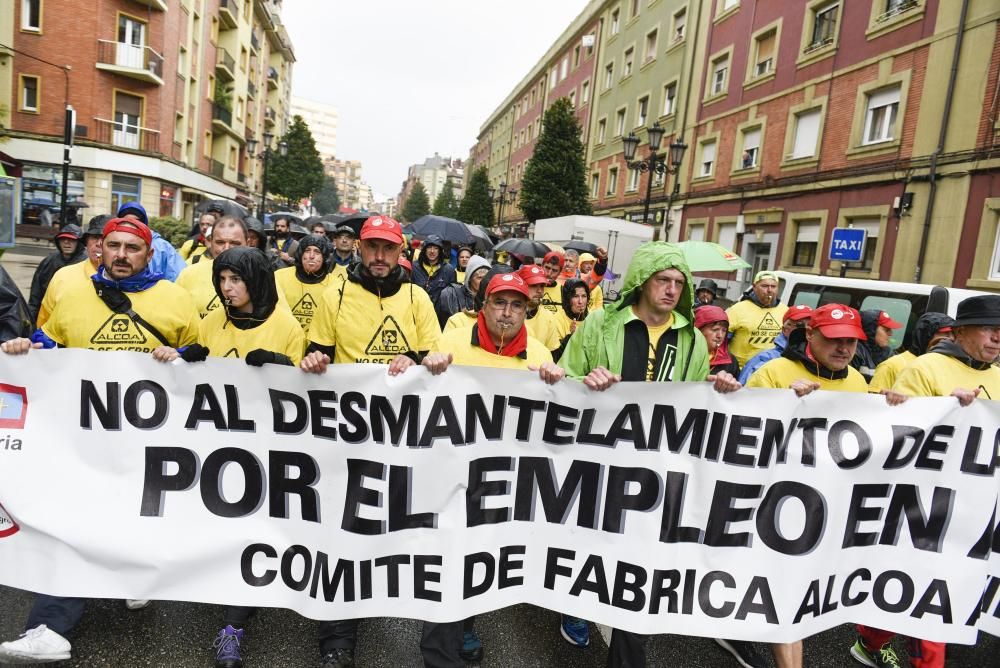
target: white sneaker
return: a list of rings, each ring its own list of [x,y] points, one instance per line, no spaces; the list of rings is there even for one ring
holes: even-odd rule
[[[0,644],[0,662],[21,663],[44,663],[71,659],[71,645],[69,641],[43,624],[29,630],[22,634],[19,640],[7,642]]]
[[[140,599],[126,599],[125,603],[128,610],[132,610],[133,611],[142,609],[148,606],[151,602],[150,600]]]

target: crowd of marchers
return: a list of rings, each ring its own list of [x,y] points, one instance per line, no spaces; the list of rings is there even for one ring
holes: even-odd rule
[[[379,363],[395,376],[419,365],[433,374],[446,374],[452,364],[521,370],[541,383],[581,382],[594,393],[622,382],[709,382],[719,394],[754,387],[786,391],[790,400],[817,391],[883,393],[888,410],[914,396],[952,396],[962,405],[1000,398],[1000,295],[971,297],[959,304],[956,319],[934,312],[921,315],[905,350],[892,351],[889,339],[901,325],[883,311],[858,311],[846,305],[790,306],[779,301],[777,275],[759,272],[742,298],[725,310],[715,302],[716,284],[707,278],[696,285],[680,247],[655,240],[638,248],[625,271],[617,299],[605,301],[602,283],[609,271],[607,254],[555,250],[537,258],[512,255],[486,257],[433,236],[411,241],[394,219],[371,215],[359,228],[306,220],[306,230],[279,216],[269,231],[256,219],[207,210],[196,223],[190,238],[178,250],[151,229],[142,206],[130,201],[111,216],[95,216],[85,230],[67,223],[54,238],[58,249],[38,266],[29,301],[34,330],[1,343],[3,353],[17,355],[56,347],[143,351],[162,363],[195,364],[210,356],[238,358],[251,365],[288,365],[312,374],[334,373],[337,364]],[[38,594],[20,638],[0,644],[0,662],[37,663],[71,658],[70,638],[86,607],[83,599]],[[481,661],[485,651],[472,618],[446,623],[424,622],[420,646],[425,666],[454,668]],[[364,665],[364,656],[355,656],[358,619],[319,622],[319,664],[325,668]],[[227,606],[212,645],[216,667],[244,666],[243,643],[254,608]],[[861,626],[849,656],[868,667],[901,666],[888,631]],[[611,636],[607,666],[646,666],[646,636],[615,628]],[[912,638],[908,655],[912,666],[944,668],[945,645]],[[717,639],[740,666],[755,668],[769,663],[756,643]],[[553,626],[568,644],[589,646],[591,623],[563,614]],[[802,667],[803,642],[771,645],[778,668]],[[150,602],[129,600],[130,610]]]

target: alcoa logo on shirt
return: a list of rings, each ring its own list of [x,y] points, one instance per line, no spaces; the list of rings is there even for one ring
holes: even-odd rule
[[[114,314],[97,330],[90,340],[91,344],[100,345],[147,344],[147,338],[140,328],[127,315],[119,314]]]
[[[393,356],[408,352],[410,348],[409,344],[398,323],[392,315],[385,317],[383,322],[372,338],[365,351],[365,355],[376,356]]]
[[[13,535],[19,531],[19,526],[0,503],[0,538],[5,538]]]
[[[301,325],[309,325],[315,313],[316,303],[312,296],[306,292],[299,301],[292,307],[292,312]]]

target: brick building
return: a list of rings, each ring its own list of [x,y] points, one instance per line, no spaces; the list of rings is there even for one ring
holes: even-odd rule
[[[22,199],[60,199],[63,127],[67,103],[75,110],[75,142],[67,197],[88,202],[87,215],[113,211],[121,201],[139,199],[153,215],[189,217],[195,204],[205,198],[225,198],[249,205],[259,198],[261,164],[245,150],[247,138],[261,139],[265,131],[279,136],[287,126],[294,52],[278,15],[281,2],[257,0],[106,0],[55,5],[38,0],[15,1],[9,36],[14,49],[0,54],[0,84],[9,113],[3,121],[9,138],[2,150],[18,164]]]

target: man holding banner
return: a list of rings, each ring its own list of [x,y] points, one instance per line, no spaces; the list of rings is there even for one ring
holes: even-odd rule
[[[664,242],[651,242],[641,246],[636,252],[626,274],[619,303],[609,308],[596,310],[583,322],[570,339],[560,363],[569,376],[581,379],[590,390],[602,391],[621,381],[675,382],[713,380],[718,392],[734,391],[742,386],[729,374],[724,372],[710,377],[707,345],[702,334],[693,325],[693,287],[692,278],[682,253],[675,245]],[[609,648],[608,667],[613,668],[640,668],[646,665],[646,636],[614,628]],[[589,622],[564,614],[562,625],[563,637],[577,646],[586,646],[589,642]]]
[[[8,354],[23,354],[34,348],[88,348],[94,350],[129,350],[149,353],[159,346],[181,347],[196,342],[198,324],[197,311],[184,290],[150,270],[148,265],[153,256],[151,230],[142,222],[115,217],[103,227],[101,255],[102,265],[90,282],[69,284],[44,326],[29,339],[19,338],[2,343],[0,350]],[[25,626],[26,632],[19,640],[0,644],[0,661],[43,662],[70,659],[71,645],[66,638],[82,617],[85,607],[85,599],[38,594]],[[126,601],[130,610],[145,607],[149,601]]]

